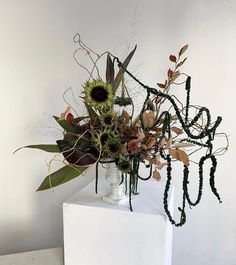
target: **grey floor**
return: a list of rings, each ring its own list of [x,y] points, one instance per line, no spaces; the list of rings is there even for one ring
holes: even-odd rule
[[[9,255],[0,256],[0,265],[63,265],[63,249],[61,248],[53,248],[49,249],[39,250],[36,251],[21,253]]]

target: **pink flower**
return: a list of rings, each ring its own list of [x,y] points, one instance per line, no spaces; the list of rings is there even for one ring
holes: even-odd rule
[[[130,141],[129,140],[127,147],[128,147],[128,151],[132,154],[136,152],[137,150],[141,145],[140,140],[138,139],[134,139]]]

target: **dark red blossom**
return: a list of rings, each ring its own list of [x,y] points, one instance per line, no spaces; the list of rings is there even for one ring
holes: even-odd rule
[[[66,121],[69,123],[72,123],[74,121],[74,117],[72,113],[68,113],[66,117]]]

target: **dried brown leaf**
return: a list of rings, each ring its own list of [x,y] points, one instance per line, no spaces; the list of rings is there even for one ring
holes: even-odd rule
[[[163,137],[159,145],[159,148],[163,148],[164,147],[166,143],[166,139],[164,138]]]
[[[155,127],[157,128],[152,128],[152,132],[153,131],[155,136],[159,135],[162,131],[164,129],[160,128],[159,128]]]
[[[176,142],[178,143],[174,143],[172,147],[176,148],[180,148],[191,147],[195,145],[191,143],[186,143]]]
[[[178,151],[179,159],[179,160],[183,162],[185,166],[188,166],[189,164],[189,158],[187,154],[184,150],[179,150],[181,149],[177,150]]]
[[[177,134],[178,134],[178,135],[183,133],[183,130],[177,127],[173,126],[172,125],[171,130]]]
[[[174,158],[178,160],[183,162],[185,166],[188,166],[189,164],[189,158],[186,152],[180,149],[170,149],[169,152],[170,155]]]
[[[127,111],[123,110],[122,113],[122,118],[124,122],[128,123],[130,119],[130,116]]]
[[[141,148],[145,150],[147,149],[147,146],[145,144],[141,144]]]
[[[177,64],[177,68],[183,65],[184,63],[187,59],[187,56],[184,60]]]
[[[178,119],[177,115],[172,115],[171,118],[173,120],[177,120]]]
[[[156,162],[154,163],[159,164],[160,162],[161,156],[159,155],[161,154],[157,154],[156,157]]]
[[[170,55],[169,57],[170,61],[175,62],[177,61],[177,59],[175,55]]]
[[[174,72],[172,71],[174,70],[168,69],[167,75],[171,80],[172,77]]]
[[[154,164],[155,162],[155,160],[150,158],[149,163],[150,166]]]
[[[143,117],[143,122],[144,128],[151,128],[153,125],[156,117],[155,116],[154,112],[149,110],[145,111],[144,110]]]
[[[180,76],[180,71],[175,71],[172,76],[171,80],[173,81]]]
[[[142,157],[144,159],[147,161],[148,161],[149,165],[153,165],[155,162],[155,160],[146,154],[143,154]]]
[[[160,162],[157,166],[156,168],[159,170],[161,170],[165,165],[166,167],[167,163],[164,163]]]
[[[167,140],[166,144],[166,148],[171,148],[172,144],[173,140],[172,142],[172,137],[171,137]]]
[[[152,148],[155,143],[156,143],[156,138],[152,136],[150,137],[149,138],[146,144],[147,148],[148,149]]]
[[[161,177],[160,172],[156,169],[155,169],[152,174],[153,178],[157,180],[158,181],[160,181]]]
[[[136,135],[136,136],[139,140],[143,140],[145,138],[145,134],[142,132],[138,132]]]
[[[158,87],[159,87],[163,89],[167,86],[165,85],[167,84],[157,83]]]
[[[188,48],[188,44],[187,44],[181,48],[179,52],[179,56],[181,56]]]
[[[169,152],[170,155],[174,158],[178,160],[179,160],[179,155],[178,157],[177,149],[170,149]]]

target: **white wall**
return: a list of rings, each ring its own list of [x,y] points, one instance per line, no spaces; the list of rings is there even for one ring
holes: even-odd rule
[[[60,134],[51,116],[62,112],[66,106],[62,99],[62,93],[70,86],[79,91],[84,78],[72,58],[72,54],[76,47],[72,40],[74,33],[80,32],[84,40],[94,49],[98,51],[109,50],[119,55],[138,42],[138,50],[133,61],[133,66],[139,76],[148,84],[154,86],[156,82],[162,80],[169,65],[167,55],[177,51],[184,44],[189,43],[188,61],[183,69],[192,77],[192,99],[194,104],[207,106],[211,109],[213,116],[222,115],[224,119],[220,129],[230,134],[231,146],[230,151],[219,160],[216,182],[224,203],[219,205],[211,193],[206,179],[205,192],[201,204],[187,213],[187,224],[182,228],[175,229],[174,240],[173,264],[210,265],[208,264],[229,265],[236,264],[235,246],[236,242],[235,184],[234,155],[236,129],[232,123],[234,119],[235,92],[234,83],[236,55],[235,51],[236,41],[236,1],[205,0],[200,1],[174,0],[169,1],[153,0],[121,1],[43,0],[39,1],[27,0],[0,0],[0,83],[1,95],[0,99],[2,126],[0,133],[1,140],[0,163],[0,254],[10,253],[62,245],[62,209],[57,205],[79,189],[94,176],[92,169],[87,175],[49,192],[33,192],[48,172],[44,161],[51,156],[35,150],[23,150],[12,156],[12,151],[23,145],[48,142],[53,143]],[[177,191],[177,201],[182,195]],[[176,179],[181,179],[180,175],[176,172]],[[179,87],[177,94],[183,93]]]

